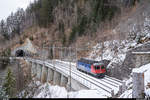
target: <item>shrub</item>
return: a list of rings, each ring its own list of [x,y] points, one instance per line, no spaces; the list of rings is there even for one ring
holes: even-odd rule
[[[33,36],[30,36],[29,38],[32,42],[33,40]]]
[[[23,44],[24,42],[21,38],[19,42],[21,44]]]

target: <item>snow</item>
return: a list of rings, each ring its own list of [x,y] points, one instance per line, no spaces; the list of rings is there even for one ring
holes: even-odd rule
[[[40,81],[36,81],[35,83],[37,86],[41,85]]]
[[[132,70],[132,74],[134,72],[140,73],[144,73],[144,80],[145,90],[145,94],[148,96],[150,96],[150,87],[146,86],[148,85],[149,82],[150,84],[150,63],[145,65],[144,65],[138,68],[135,68]],[[133,87],[132,81],[132,77],[130,77],[126,82],[127,90],[119,97],[121,98],[130,98],[130,96],[128,97],[129,91],[132,91],[132,85]]]
[[[126,91],[119,97],[122,98],[132,98],[132,89]]]
[[[142,72],[139,68],[135,68],[131,71],[137,73],[142,73]]]
[[[150,83],[150,63],[145,65],[144,65],[139,68],[135,68],[134,67],[133,72],[137,72],[144,73],[145,86],[146,85],[148,84],[146,83]]]
[[[74,92],[67,92],[65,89],[65,88],[57,86],[52,86],[48,84],[46,85],[42,85],[39,89],[40,93],[38,93],[33,97],[44,98],[69,98],[103,98],[108,97],[102,91],[92,90],[82,90]],[[103,59],[106,59],[111,61],[107,67],[117,67],[112,65],[114,64],[112,63],[117,63],[121,65],[123,62],[126,56],[126,52],[136,47],[143,45],[144,44],[137,44],[136,40],[113,40],[109,41],[105,41],[104,43],[103,54]],[[131,27],[130,33],[136,33],[141,35],[145,37],[143,38],[150,38],[150,18],[147,18],[146,16],[144,23],[143,22],[143,26],[139,27],[142,29],[140,31],[138,30],[137,23],[133,23],[135,24]],[[144,76],[145,90],[146,95],[150,95],[150,90],[148,87],[147,89],[147,84],[150,83],[150,64],[146,64],[148,65],[140,66],[142,67],[138,68],[133,69],[133,72],[140,72],[140,73],[144,72]],[[88,58],[91,59],[98,60],[98,61],[102,60],[101,56],[101,53],[102,45],[98,43],[94,46],[93,47],[93,51],[89,54]],[[126,81],[127,90],[119,97],[121,98],[132,98],[132,85],[133,87],[132,80],[132,72],[131,75],[129,79],[127,80]],[[61,61],[62,63],[69,64],[71,63],[70,62]],[[77,63],[72,63],[71,64],[75,66],[76,64]],[[146,53],[146,52],[138,52],[141,53]],[[115,28],[113,31],[116,32]]]
[[[150,97],[150,88],[146,90],[145,89],[145,94]]]
[[[52,86],[48,83],[45,83],[45,84],[39,87],[37,91],[41,91],[39,92],[41,93],[35,94],[33,98],[66,98],[67,96],[67,92],[65,88],[63,87],[56,86]]]
[[[130,87],[130,86],[132,83],[132,77],[131,77],[127,80],[126,81],[126,87],[127,85],[129,89]]]
[[[96,90],[81,90],[77,92],[70,92],[69,95],[70,98],[107,98],[107,96],[103,95],[105,94],[100,93]]]
[[[54,60],[60,62],[61,62],[65,64],[70,64],[74,66],[76,66],[76,63],[64,61],[58,60]]]
[[[102,53],[103,59],[104,59],[110,60],[111,61],[107,67],[107,68],[112,67],[116,67],[112,65],[114,64],[112,63],[117,63],[122,64],[126,56],[126,52],[132,48],[129,47],[138,46],[135,41],[121,40],[113,40],[111,41],[106,41],[104,42],[103,55]],[[98,60],[98,61],[102,60],[101,56],[101,52],[100,52],[102,48],[102,45],[100,44],[96,44],[93,48],[95,49],[89,54],[88,58],[91,59]],[[99,48],[101,49],[96,49]]]
[[[72,76],[73,79],[78,80],[78,82],[79,82],[84,85],[91,89],[94,89],[103,90],[99,87],[103,87],[105,90],[103,93],[105,93],[105,95],[110,96],[112,96],[109,94],[111,93],[106,92],[107,89],[107,91],[111,92],[111,88],[112,89],[114,90],[114,94],[118,93],[119,89],[119,87],[115,87],[111,85],[112,83],[110,84],[103,82],[107,80],[103,79],[105,80],[103,81],[99,79],[97,79],[91,76],[81,72],[77,70],[75,66],[74,64],[74,62],[72,66],[74,66],[74,67],[71,68]],[[55,62],[55,66],[58,68],[61,68],[62,72],[64,72],[69,74],[69,67],[70,63],[68,62],[57,60],[56,61],[58,62]]]
[[[107,66],[108,68],[112,67],[116,67],[112,65],[114,64],[112,63],[117,63],[121,65],[124,60],[126,56],[126,52],[132,49],[133,48],[138,47],[144,44],[137,44],[137,40],[129,39],[131,40],[118,40],[104,41],[104,45],[103,52],[102,57],[103,55],[103,59],[106,59],[111,61],[109,65]],[[145,17],[143,14],[144,19],[141,23],[140,28],[139,25],[140,24],[136,23],[136,22],[131,25],[127,26],[130,27],[126,30],[129,30],[128,34],[135,34],[136,38],[138,38],[138,36],[142,37],[143,40],[149,39],[150,37],[150,17],[147,13]],[[102,44],[98,43],[94,46],[93,47],[93,52],[92,50],[88,57],[88,58],[100,61],[101,60],[102,60],[101,56]],[[117,32],[117,27],[112,31],[115,33]]]
[[[27,87],[31,89],[36,87],[37,85],[35,84],[38,84],[38,87],[31,93],[31,92],[32,91],[27,89],[22,91],[19,96],[20,98],[24,97],[27,98],[31,97],[29,98],[107,98],[107,96],[101,91],[102,92],[95,90],[83,90],[72,92],[68,92],[64,87],[56,86],[58,85],[52,86],[50,83],[46,82],[47,83],[40,85],[42,84],[38,81],[34,81],[34,83],[30,83],[30,85],[31,86]],[[26,93],[30,93],[28,94],[26,96]]]
[[[150,52],[133,52],[131,53],[138,54],[150,54]]]

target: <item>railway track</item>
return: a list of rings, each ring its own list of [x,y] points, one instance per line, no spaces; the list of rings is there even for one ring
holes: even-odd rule
[[[98,80],[102,80],[102,79],[98,79],[87,74],[79,71],[74,68],[73,72],[74,71],[76,71],[76,72],[81,74],[82,75],[86,76],[91,79],[95,81],[100,83],[101,84],[102,84],[107,87],[105,84]],[[109,84],[115,87],[118,87],[118,85],[114,84],[111,82],[109,82],[103,79],[103,80],[104,82]],[[64,66],[64,64],[60,63],[58,63],[62,66]],[[112,88],[111,87],[111,89],[112,89]]]
[[[75,65],[71,65],[73,66],[71,69],[71,74],[72,78],[78,81],[82,79],[84,82],[82,83],[89,83],[91,84],[87,86],[91,89],[96,89],[100,91],[104,91],[107,92],[108,95],[108,92],[110,97],[113,89],[114,90],[114,94],[117,94],[119,90],[119,86],[123,84],[122,83],[120,80],[107,76],[103,77],[105,78],[100,79],[96,78],[85,73],[81,72],[77,70]],[[38,60],[32,59],[28,59],[28,60],[41,64],[45,63],[45,65],[51,68],[55,65],[56,68],[64,72],[65,74],[66,72],[69,76],[70,67],[69,69],[69,63],[67,64],[68,63],[64,63],[60,61],[55,61],[51,62]]]
[[[118,83],[118,81],[116,82],[117,81],[113,79],[109,79],[109,80],[106,78],[105,77],[101,79],[98,79],[89,75],[84,73],[77,70],[76,70],[75,66],[72,70],[74,71],[72,72],[79,73],[81,77],[82,76],[88,77],[86,78],[92,80],[93,80],[93,81],[98,83],[98,85],[101,84],[104,86],[102,87],[106,87],[112,90],[112,89],[116,91],[113,91],[117,93],[118,92],[114,89],[119,89],[119,85],[122,85],[122,83]],[[67,64],[64,64],[60,62],[59,61],[59,65],[64,66],[63,69],[64,68],[68,66],[65,66]],[[57,63],[58,63],[58,62],[57,61]],[[68,68],[68,69],[69,69],[70,68]]]
[[[87,76],[87,75],[83,73],[78,71],[78,72],[76,71],[78,70],[72,70],[74,69],[70,70],[73,71],[71,72],[77,75],[78,74],[76,73],[80,74],[81,77],[85,76],[86,77],[87,77],[92,80],[94,80],[89,76]],[[56,66],[61,66],[62,67],[63,65],[63,68],[69,71],[69,68],[66,68],[65,65],[58,63],[60,64]],[[112,88],[108,86],[103,83],[101,83],[97,81],[98,83],[110,89],[112,89]],[[84,79],[86,79],[85,77]],[[94,81],[95,83],[95,80]]]
[[[122,85],[122,81],[113,77],[112,77],[105,75],[104,79],[110,81],[108,82],[112,82],[119,85]],[[64,61],[57,60],[55,61],[63,63]],[[73,66],[75,68],[77,67],[73,64],[70,66]],[[69,65],[69,62],[66,62],[64,63]]]
[[[98,84],[100,83],[94,81],[93,79],[92,81],[88,79],[91,79],[86,77],[88,76],[82,75],[79,73],[72,70],[71,74],[72,72],[72,76],[77,76],[79,78],[83,78],[81,79],[87,80],[93,85],[95,85],[95,88],[92,88],[92,86],[89,87],[93,89],[98,89],[98,90],[107,92],[108,95],[108,92],[110,97],[111,95],[112,88],[111,88],[107,86],[103,83]],[[62,70],[62,72],[69,74],[69,68],[68,68],[65,66],[61,64],[58,65],[57,63],[57,68],[60,70]],[[32,60],[30,61],[36,62],[42,64],[43,64],[43,61],[37,60]],[[49,67],[53,65],[51,64],[55,64],[54,63],[50,64],[49,62],[45,62],[45,65]]]
[[[118,79],[105,75],[105,77],[99,80],[102,80],[106,82],[108,82],[113,85],[117,85],[118,87],[118,85],[122,85],[122,81]],[[74,66],[74,67],[76,71],[76,66],[75,65],[71,65]],[[79,72],[82,74],[83,73],[77,70]],[[61,61],[58,61],[57,59],[57,61],[61,63]],[[66,64],[67,64],[67,63],[66,62]],[[85,73],[84,72],[84,74],[85,74]],[[97,78],[96,77],[96,79],[97,79]],[[113,83],[114,83],[115,84],[113,84]]]

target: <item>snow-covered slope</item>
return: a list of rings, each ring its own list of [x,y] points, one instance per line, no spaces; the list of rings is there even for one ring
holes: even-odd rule
[[[94,47],[93,45],[93,49],[87,58],[97,60],[99,61],[103,59],[110,60],[110,62],[107,68],[111,69],[112,72],[111,73],[110,75],[115,76],[113,77],[117,76],[116,78],[118,78],[122,79],[128,75],[130,75],[131,70],[134,65],[133,66],[134,59],[134,57],[132,58],[129,53],[128,52],[141,46],[146,44],[146,43],[150,41],[150,12],[145,11],[142,15],[141,14],[142,20],[140,22],[131,24],[129,25],[129,29],[124,27],[125,30],[127,30],[127,33],[125,34],[128,34],[130,38],[129,39],[119,40],[121,39],[116,40],[104,41],[103,47],[101,43],[97,43]],[[130,72],[123,76],[118,77],[118,75],[119,74],[121,74],[121,70],[123,70],[126,72]],[[117,27],[112,31],[117,32],[119,28],[119,27]],[[132,17],[134,18],[130,18],[130,20],[127,20],[127,22],[131,22],[129,21],[136,18]],[[127,62],[124,62],[127,56],[128,57],[130,56],[130,58],[125,61]],[[111,74],[114,73],[115,73],[118,72],[118,74],[115,75]],[[124,66],[127,66],[128,64],[129,68],[128,68]],[[134,35],[134,39],[132,36],[129,35]],[[133,60],[133,62],[131,62],[132,60]],[[139,26],[140,24],[140,28]],[[134,23],[134,20],[133,21]]]
[[[93,47],[95,49],[90,53],[89,58],[91,59],[98,60],[98,61],[102,60],[101,56],[104,58],[103,59],[111,60],[111,62],[108,66],[109,68],[111,64],[114,63],[122,63],[124,60],[126,56],[126,52],[129,50],[131,50],[131,48],[141,45],[142,44],[138,44],[134,41],[122,40],[113,40],[111,41],[105,41],[104,43],[103,52],[102,56],[101,54],[102,46],[101,44],[97,44],[97,45]],[[96,49],[99,48],[101,49]]]
[[[53,86],[47,82],[48,83],[42,84],[38,81],[35,81],[31,82],[28,86],[28,88],[22,91],[18,96],[20,98],[107,98],[107,96],[105,96],[105,94],[98,92],[100,91],[94,90],[82,90],[74,92],[68,92],[64,87],[56,86],[58,85]]]

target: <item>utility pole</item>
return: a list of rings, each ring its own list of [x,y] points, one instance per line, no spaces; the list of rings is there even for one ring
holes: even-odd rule
[[[53,59],[55,59],[55,44],[53,44]]]
[[[63,49],[61,45],[60,52],[61,53],[60,56],[62,62],[62,53]]]
[[[101,51],[102,49],[101,60],[103,60],[103,52],[104,46],[104,42],[102,40],[101,44],[102,42],[102,47]]]
[[[71,47],[69,47],[70,53],[69,51],[70,61],[69,59],[70,63],[70,92],[71,90]]]
[[[76,67],[77,65],[77,59],[78,61],[77,52],[77,43],[76,46],[75,50],[76,58]]]

